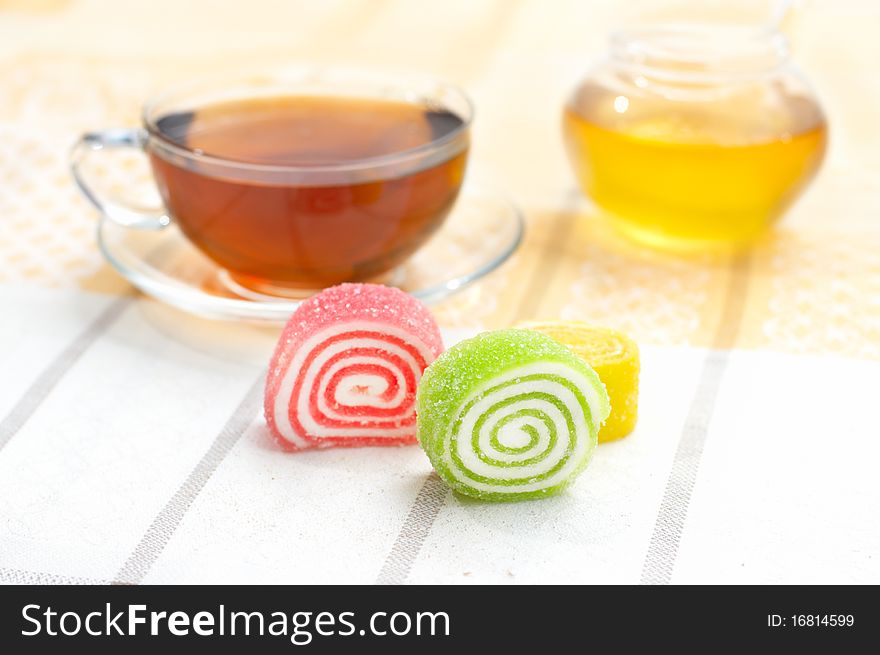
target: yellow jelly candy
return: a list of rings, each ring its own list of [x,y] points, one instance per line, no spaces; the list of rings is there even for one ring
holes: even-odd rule
[[[638,346],[632,339],[617,331],[576,321],[538,321],[521,324],[517,327],[535,330],[552,338],[567,347],[591,366],[605,385],[611,404],[610,416],[600,430],[598,437],[599,442],[607,442],[624,437],[634,429],[637,420],[638,402],[638,381],[640,366]]]

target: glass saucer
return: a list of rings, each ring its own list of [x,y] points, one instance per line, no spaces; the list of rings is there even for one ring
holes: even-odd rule
[[[263,322],[284,322],[302,301],[260,294],[236,285],[227,272],[193,247],[175,225],[156,231],[123,227],[102,216],[99,223],[97,237],[100,250],[109,263],[136,287],[150,296],[188,312],[209,318]],[[402,266],[373,281],[396,286],[427,303],[439,301],[465,288],[494,270],[512,255],[521,242],[524,230],[523,216],[515,204],[505,195],[488,187],[476,187],[466,183],[451,213],[436,234]]]

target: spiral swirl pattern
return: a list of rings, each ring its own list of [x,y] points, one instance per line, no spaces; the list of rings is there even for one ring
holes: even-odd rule
[[[351,324],[346,326],[334,326],[315,335],[299,348],[291,363],[275,401],[275,420],[281,434],[297,447],[336,444],[350,438],[375,442],[415,435],[415,417],[414,410],[415,390],[424,370],[433,357],[426,347],[404,332],[386,327],[377,332],[375,326]]]
[[[589,402],[582,389],[589,389],[588,385],[563,367],[531,367],[516,370],[501,379],[494,380],[491,387],[473,396],[456,419],[446,438],[447,465],[454,476],[480,492],[505,493],[539,492],[564,482],[589,455],[595,445],[590,438],[592,418]]]

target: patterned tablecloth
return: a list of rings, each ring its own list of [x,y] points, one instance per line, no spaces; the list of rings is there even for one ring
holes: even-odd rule
[[[880,9],[873,3],[818,1],[800,9],[789,26],[799,62],[815,82],[830,117],[833,145],[816,184],[771,237],[749,254],[722,259],[682,259],[634,249],[606,232],[577,192],[560,143],[557,120],[565,93],[604,47],[604,33],[632,12],[656,10],[653,4],[523,0],[350,0],[229,3],[0,0],[0,582],[85,582],[880,582],[880,426],[875,405],[880,379],[880,85]],[[504,268],[436,309],[448,339],[538,316],[583,319],[624,329],[643,345],[641,424],[627,440],[601,446],[587,472],[567,494],[541,502],[496,506],[456,498],[439,483],[418,447],[284,454],[272,446],[259,411],[262,375],[278,330],[195,319],[137,294],[101,260],[94,243],[95,214],[74,189],[66,169],[67,148],[83,129],[136,123],[140,101],[171,82],[226,67],[300,61],[333,62],[432,72],[464,84],[477,102],[474,160],[492,172],[525,209],[530,228],[523,248]],[[107,167],[121,191],[143,172],[141,161]]]

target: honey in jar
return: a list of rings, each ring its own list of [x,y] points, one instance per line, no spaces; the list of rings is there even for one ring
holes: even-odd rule
[[[602,212],[627,235],[654,246],[688,249],[745,244],[757,239],[797,198],[818,170],[826,147],[827,127],[821,108],[803,80],[789,65],[784,37],[774,32],[751,33],[740,28],[717,31],[682,27],[646,29],[619,33],[613,38],[611,56],[578,86],[564,110],[563,127],[567,149],[582,188]]]

